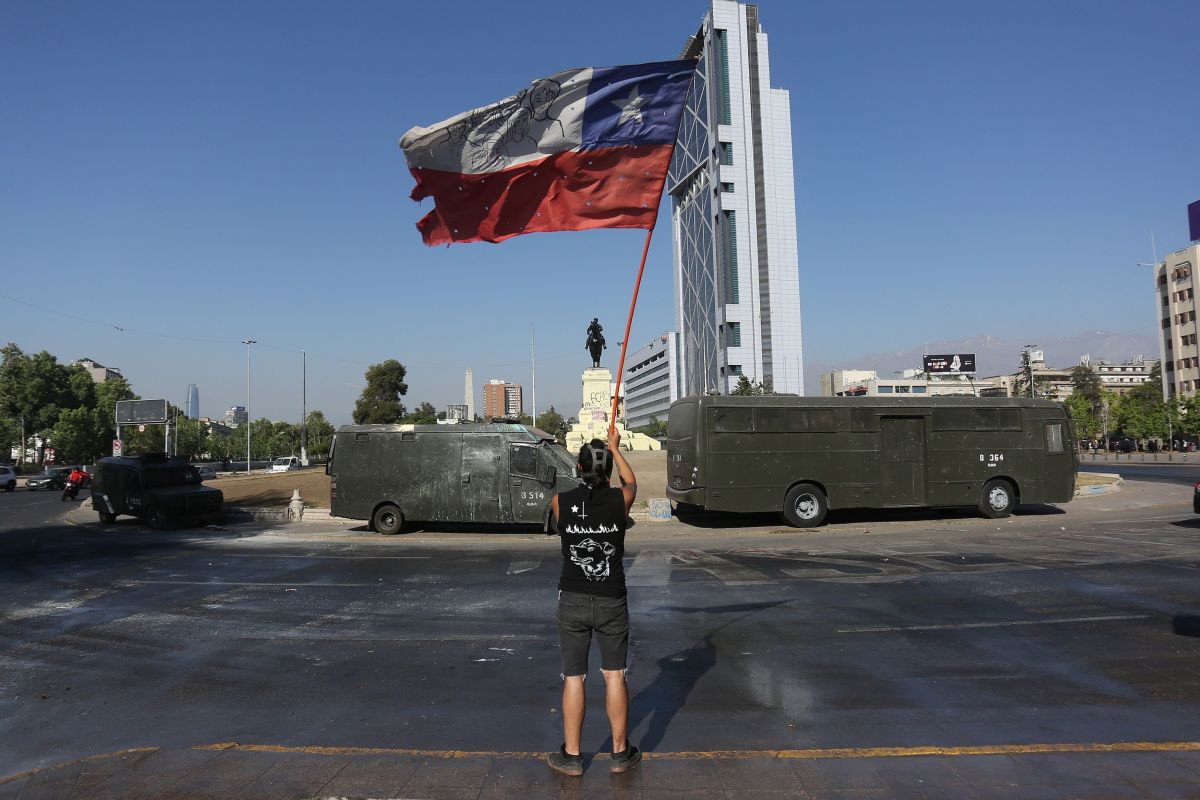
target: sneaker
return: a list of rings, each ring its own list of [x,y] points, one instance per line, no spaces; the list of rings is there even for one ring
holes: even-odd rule
[[[610,757],[610,771],[613,773],[623,773],[639,762],[642,757],[642,753],[635,747],[631,744],[627,744],[626,748],[623,752],[617,753],[613,753]]]
[[[582,776],[583,772],[583,760],[582,755],[567,755],[564,744],[559,750],[548,754],[547,758],[547,762],[550,767],[555,770],[570,776]]]

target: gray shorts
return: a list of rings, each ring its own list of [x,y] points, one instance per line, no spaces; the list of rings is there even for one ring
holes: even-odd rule
[[[560,638],[560,649],[564,676],[585,676],[588,670],[588,657],[592,635],[594,631],[599,643],[602,669],[606,671],[624,670],[626,666],[629,636],[629,618],[626,598],[596,596],[560,590],[558,608],[556,616]]]

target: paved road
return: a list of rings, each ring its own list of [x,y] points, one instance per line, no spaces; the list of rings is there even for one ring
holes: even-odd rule
[[[1171,486],[1133,482],[1126,491],[990,522],[967,514],[856,514],[818,531],[785,530],[769,519],[702,520],[707,526],[644,523],[631,530],[627,564],[634,629],[630,678],[633,739],[655,755],[645,775],[675,775],[674,787],[708,788],[724,798],[754,786],[790,792],[784,796],[927,796],[1146,796],[1193,796],[1200,788],[1200,755],[1166,752],[1165,743],[1195,744],[1200,703],[1197,521]],[[121,796],[160,796],[154,776],[172,775],[184,796],[206,796],[194,783],[232,774],[217,796],[272,796],[259,775],[292,776],[302,796],[476,796],[503,769],[545,776],[530,755],[560,741],[558,660],[553,616],[558,558],[556,541],[537,534],[420,533],[385,538],[354,530],[235,527],[156,534],[132,521],[108,527],[43,524],[35,541],[22,526],[0,532],[6,555],[0,567],[0,775],[42,770],[0,786],[2,798],[60,774],[51,766],[97,753],[134,752],[71,766],[75,789],[103,779],[102,763],[141,764],[144,794],[122,787]],[[766,787],[741,762],[776,771],[780,758],[831,759],[830,751],[856,762],[818,779],[796,768]],[[607,739],[595,683],[584,747],[603,752]],[[1146,743],[1150,752],[1124,756],[1091,752],[1118,743]],[[933,745],[939,758],[891,758]],[[539,782],[528,798],[563,788]],[[34,500],[22,514],[52,513]],[[453,762],[430,773],[430,758]],[[636,796],[657,796],[638,783]]]
[[[1200,478],[1200,463],[1178,464],[1130,462],[1125,461],[1107,462],[1080,462],[1080,471],[1118,474],[1126,480],[1145,481],[1193,486]]]

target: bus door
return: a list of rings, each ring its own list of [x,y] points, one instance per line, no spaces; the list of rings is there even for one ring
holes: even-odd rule
[[[1046,497],[1049,502],[1065,502],[1073,497],[1075,480],[1076,465],[1075,448],[1066,418],[1057,420],[1044,420],[1042,424],[1046,456],[1045,461],[1045,477]]]
[[[925,492],[925,422],[923,417],[881,417],[882,449],[880,455],[880,504],[887,506],[923,505],[926,501]]]
[[[502,449],[502,437],[498,434],[464,434],[463,439],[460,484],[464,521],[477,522],[501,522],[501,514],[499,497]]]

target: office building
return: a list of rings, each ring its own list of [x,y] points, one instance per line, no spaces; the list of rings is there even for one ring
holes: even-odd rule
[[[771,86],[767,37],[759,23],[757,6],[726,0],[713,0],[699,30],[687,42],[680,56],[698,58],[697,71],[690,91],[667,180],[672,206],[675,307],[679,337],[679,371],[682,394],[727,393],[735,387],[740,376],[771,386],[776,392],[802,394],[804,390],[789,92]]]
[[[123,377],[119,369],[105,366],[96,362],[90,358],[81,358],[72,363],[76,365],[81,366],[89,373],[95,383],[100,383],[110,379],[119,379]]]
[[[199,410],[199,396],[197,384],[190,384],[187,388],[184,408],[185,416],[189,419],[199,419],[200,415]]]
[[[232,428],[241,426],[248,421],[248,416],[246,406],[235,405],[225,412],[224,419],[224,424],[228,427]]]
[[[821,378],[821,396],[838,397],[920,395],[933,396],[980,396],[995,386],[991,380],[975,380],[967,375],[926,376],[921,370],[903,370],[891,377],[880,376],[873,370],[839,370],[823,374]]]
[[[1154,367],[1159,365],[1160,361],[1139,356],[1119,364],[1112,363],[1102,360],[1089,364],[1099,378],[1104,389],[1119,394],[1125,394],[1147,381]]]
[[[1183,398],[1195,396],[1200,386],[1200,347],[1197,340],[1196,268],[1200,261],[1200,241],[1170,254],[1155,266],[1157,302],[1161,324],[1159,348],[1162,361],[1162,379],[1164,396]]]
[[[672,331],[663,334],[628,356],[621,395],[624,404],[626,428],[636,429],[649,425],[653,417],[662,422],[667,420],[670,405],[681,396],[679,391],[678,358],[679,335]]]
[[[516,418],[523,414],[522,386],[499,380],[492,379],[484,387],[484,416],[493,418],[502,417]]]

